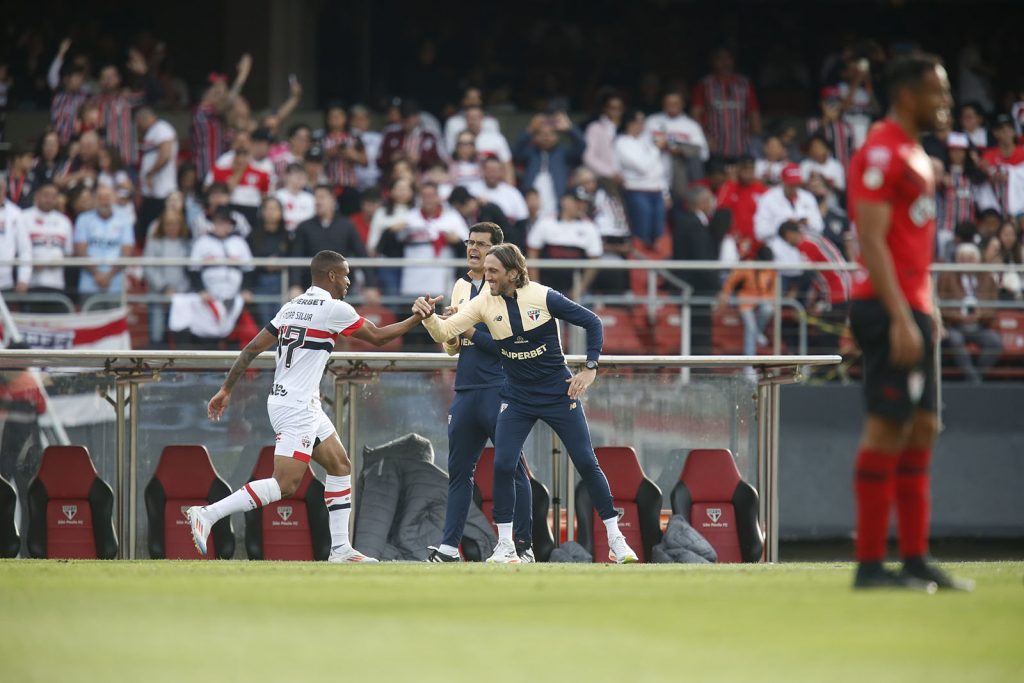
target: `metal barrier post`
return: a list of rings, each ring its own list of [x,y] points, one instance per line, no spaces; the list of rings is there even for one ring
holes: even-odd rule
[[[773,330],[772,353],[775,355],[781,355],[782,333],[781,335],[782,317],[782,275],[779,271],[775,279],[773,313]]]
[[[129,468],[128,483],[128,509],[127,522],[128,528],[127,559],[136,559],[137,520],[138,464],[138,456],[139,412],[141,385],[134,381],[129,380],[128,387],[129,414],[128,419],[129,428],[128,441],[128,464]],[[122,536],[121,543],[125,542]]]
[[[687,288],[683,290],[683,303],[681,304],[680,319],[680,355],[687,356],[691,355],[692,333],[692,321],[690,297],[691,290]],[[690,379],[690,368],[683,366],[680,371],[680,377],[683,384],[688,384]]]
[[[116,461],[116,493],[114,501],[114,505],[118,544],[118,559],[125,559],[126,555],[125,546],[126,540],[125,513],[125,420],[125,384],[119,380],[115,382],[115,394],[116,428],[115,439]]]

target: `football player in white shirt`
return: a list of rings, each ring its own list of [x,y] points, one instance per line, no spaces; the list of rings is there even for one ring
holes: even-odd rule
[[[343,299],[350,286],[349,267],[342,254],[325,250],[316,254],[311,261],[312,287],[283,306],[275,317],[240,353],[219,391],[208,403],[208,417],[218,422],[229,404],[231,392],[252,362],[263,352],[277,344],[277,362],[273,386],[268,401],[268,411],[276,436],[274,477],[250,482],[226,498],[204,507],[192,506],[186,512],[195,544],[201,554],[206,554],[208,534],[217,521],[231,514],[260,508],[291,495],[299,486],[311,458],[326,469],[325,502],[328,508],[332,548],[329,561],[340,563],[376,562],[353,548],[349,539],[348,526],[352,500],[351,485],[351,463],[332,423],[321,408],[319,392],[321,379],[338,335],[350,336],[380,347],[415,328],[423,318],[415,314],[403,321],[380,328],[361,316]]]

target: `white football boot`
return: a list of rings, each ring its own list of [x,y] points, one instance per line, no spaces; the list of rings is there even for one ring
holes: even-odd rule
[[[195,545],[200,554],[204,556],[207,554],[207,542],[213,523],[206,518],[200,506],[191,506],[186,511],[186,517],[188,520],[192,537]]]
[[[515,544],[510,540],[499,540],[491,556],[485,562],[490,563],[516,564],[521,562],[521,558],[516,551]]]
[[[328,563],[377,563],[380,561],[375,558],[366,556],[354,549],[350,544],[343,545],[332,547],[330,555],[328,559]]]
[[[636,554],[628,545],[624,536],[620,534],[609,540],[609,560],[613,561],[619,564],[637,563],[639,560]]]

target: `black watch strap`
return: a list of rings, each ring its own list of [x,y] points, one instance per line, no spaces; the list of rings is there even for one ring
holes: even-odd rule
[[[585,365],[586,369],[593,370],[597,370],[599,366],[598,362],[595,360],[588,360]]]

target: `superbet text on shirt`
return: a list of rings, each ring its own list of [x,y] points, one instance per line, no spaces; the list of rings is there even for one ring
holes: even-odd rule
[[[900,288],[912,308],[927,314],[932,310],[931,283],[929,272],[934,248],[935,230],[935,179],[931,161],[921,146],[893,121],[885,120],[872,128],[863,147],[852,158],[848,177],[850,218],[856,223],[858,202],[888,203],[891,207],[891,223],[886,240]],[[876,294],[861,260],[861,269],[856,275],[852,295],[854,299],[876,299]]]

